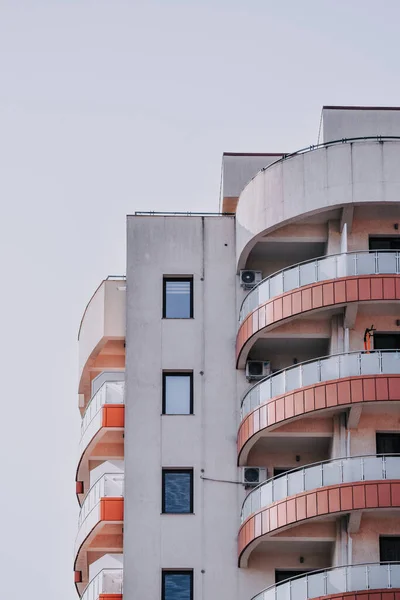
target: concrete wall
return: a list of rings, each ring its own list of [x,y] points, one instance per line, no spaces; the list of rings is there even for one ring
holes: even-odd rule
[[[322,112],[323,116],[323,141],[326,142],[345,138],[380,135],[383,136],[400,136],[400,112],[399,108],[392,109],[358,108],[324,108]]]
[[[236,154],[224,153],[222,161],[223,193],[223,197],[238,197],[249,181],[264,167],[279,159],[281,155],[257,154]]]
[[[352,144],[342,144],[305,153],[280,162],[261,172],[246,186],[240,196],[236,214],[236,250],[238,269],[243,268],[251,250],[262,236],[307,215],[314,215],[346,205],[369,205],[378,203],[398,203],[400,184],[400,173],[398,167],[400,156],[400,142],[361,142]]]
[[[229,217],[128,217],[126,414],[125,425],[125,493],[124,598],[159,598],[162,568],[194,568],[195,597],[210,600],[224,598],[237,599],[238,577],[247,575],[238,571],[236,542],[243,491],[241,485],[201,479],[201,475],[214,479],[238,481],[236,446],[238,418],[234,348],[237,321],[234,246],[234,220]],[[161,466],[194,467],[194,515],[161,515]],[[163,369],[194,369],[194,416],[161,416],[161,374]],[[164,274],[194,275],[194,320],[162,320],[162,282]],[[248,589],[249,597],[260,589]]]
[[[388,514],[386,518],[384,514],[380,514],[374,513],[363,513],[359,531],[351,535],[352,557],[353,564],[371,562],[379,562],[380,558],[379,549],[379,537],[382,535],[400,535],[400,517]]]
[[[79,367],[80,393],[83,393],[82,382],[82,376],[87,362],[91,357],[95,357],[108,339],[123,339],[125,336],[125,291],[121,289],[125,286],[125,282],[121,280],[105,280],[98,288],[89,302],[83,315],[78,337],[79,343]]]

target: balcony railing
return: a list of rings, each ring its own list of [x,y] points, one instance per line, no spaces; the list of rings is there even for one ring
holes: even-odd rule
[[[327,356],[316,360],[312,360],[297,364],[277,372],[265,378],[249,389],[243,397],[241,407],[241,419],[258,406],[276,396],[307,386],[331,380],[364,375],[395,374],[400,374],[400,351],[384,350],[383,351],[359,352],[352,352]]]
[[[279,584],[269,587],[259,594],[254,596],[252,600],[309,600],[329,595],[342,594],[348,592],[358,592],[366,590],[396,589],[400,587],[400,563],[369,563],[356,565],[336,567],[329,569],[312,572],[289,579]]]
[[[113,473],[109,474],[104,474],[90,489],[82,505],[79,516],[78,527],[80,528],[87,517],[91,512],[99,503],[101,498],[106,497],[122,497],[124,494],[124,474],[118,473]]]
[[[294,495],[319,488],[344,483],[353,483],[363,481],[368,481],[392,479],[400,479],[400,455],[369,455],[330,460],[291,470],[284,474],[273,478],[259,485],[247,495],[242,507],[241,521],[242,523],[251,515],[275,502]]]
[[[112,382],[105,382],[93,396],[87,406],[82,419],[81,428],[81,436],[82,438],[91,422],[103,406],[107,404],[124,404],[124,381],[114,381]]]
[[[253,288],[245,298],[240,309],[239,318],[240,324],[256,308],[269,300],[286,292],[311,284],[341,277],[363,275],[388,274],[400,274],[400,253],[395,251],[379,251],[375,252],[363,251],[324,256],[319,258],[306,261],[287,268],[270,275]]]
[[[103,569],[93,578],[87,586],[80,600],[98,600],[101,594],[122,594],[123,584],[123,569]]]

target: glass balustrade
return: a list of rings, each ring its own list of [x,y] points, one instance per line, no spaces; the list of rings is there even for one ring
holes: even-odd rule
[[[270,587],[255,596],[251,600],[309,600],[329,595],[342,594],[348,592],[358,592],[366,590],[389,589],[400,588],[400,563],[369,563],[356,565],[336,567],[329,569],[312,572],[292,578]]]
[[[87,586],[80,600],[99,600],[100,594],[122,594],[123,582],[123,569],[103,569],[93,578]]]
[[[78,523],[79,529],[92,510],[99,504],[101,498],[106,497],[122,497],[124,494],[124,474],[116,473],[112,474],[104,474],[90,489],[81,507]]]
[[[273,478],[259,485],[247,495],[242,506],[241,521],[242,523],[252,514],[270,505],[275,502],[294,495],[324,487],[344,483],[349,483],[400,478],[400,455],[371,455],[336,459],[322,462],[295,469],[284,474]]]
[[[242,304],[239,315],[239,322],[242,323],[247,316],[255,309],[272,298],[300,287],[315,283],[348,276],[384,274],[400,274],[400,253],[395,251],[378,251],[372,252],[364,251],[360,252],[346,253],[326,256],[300,263],[277,272],[266,278],[248,293]]]
[[[124,388],[125,384],[124,381],[106,381],[101,386],[97,392],[92,397],[87,406],[82,419],[81,428],[81,438],[83,436],[92,421],[101,408],[103,406],[107,404],[124,404]]]
[[[279,395],[307,386],[330,380],[363,375],[400,374],[400,352],[391,350],[384,351],[358,352],[353,352],[333,355],[297,364],[266,377],[248,390],[242,399],[241,410],[241,419],[261,404]]]

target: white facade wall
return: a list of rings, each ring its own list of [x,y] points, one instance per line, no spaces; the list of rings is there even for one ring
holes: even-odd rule
[[[399,108],[386,109],[372,108],[354,108],[324,107],[322,112],[323,120],[323,141],[326,142],[348,138],[380,135],[381,136],[400,136],[400,112]]]
[[[238,598],[237,535],[243,491],[239,485],[200,479],[202,475],[214,479],[237,481],[238,475],[236,448],[238,409],[234,348],[237,325],[234,244],[234,219],[229,217],[128,217],[126,405],[125,448],[124,599],[152,600],[160,596],[162,569],[193,568],[195,599]],[[163,467],[194,467],[194,515],[161,515],[161,471]],[[162,416],[162,369],[194,369],[194,416]],[[162,293],[163,275],[194,275],[194,320],[162,319]],[[250,597],[265,585],[265,572],[247,585],[244,597]]]

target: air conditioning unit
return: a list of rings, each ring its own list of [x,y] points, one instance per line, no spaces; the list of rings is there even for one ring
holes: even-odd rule
[[[267,469],[259,467],[243,467],[243,482],[245,485],[245,487],[254,487],[263,482],[267,480]]]
[[[243,289],[249,290],[253,288],[262,281],[262,272],[254,270],[240,270],[240,284]]]
[[[271,374],[271,367],[269,361],[257,361],[249,360],[246,364],[246,377],[248,381],[254,381],[263,379]]]

